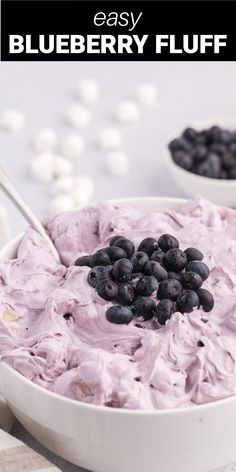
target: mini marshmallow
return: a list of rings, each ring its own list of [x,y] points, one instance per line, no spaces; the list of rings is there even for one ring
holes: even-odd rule
[[[59,177],[56,179],[52,186],[51,191],[52,195],[56,196],[69,193],[71,192],[75,184],[75,178],[69,175],[64,175],[66,176]]]
[[[155,104],[157,97],[157,89],[154,83],[144,83],[139,85],[136,91],[136,97],[139,103],[144,106],[149,107],[153,106]]]
[[[75,203],[76,207],[80,208],[78,207],[85,205],[91,200],[94,195],[94,185],[93,181],[89,176],[85,175],[81,175],[76,178],[75,186],[72,192],[72,197]]]
[[[77,177],[67,176],[57,178],[52,187],[52,194],[56,196],[68,196],[72,199],[74,208],[79,208],[84,205],[90,201],[94,194],[94,185],[93,181],[88,175],[82,175]]]
[[[121,133],[119,129],[115,127],[108,127],[101,130],[99,135],[98,138],[98,144],[101,149],[105,151],[116,149],[121,147],[122,143],[122,137]]]
[[[68,211],[70,211],[74,209],[74,205],[73,200],[69,195],[60,195],[51,200],[49,204],[49,212],[53,214]]]
[[[30,162],[30,171],[32,178],[36,181],[40,183],[48,183],[53,181],[54,177],[54,155],[50,152],[49,151],[40,154],[34,159]]]
[[[69,124],[73,127],[77,129],[84,128],[89,124],[91,117],[89,110],[84,106],[80,104],[76,103],[72,103],[69,107],[66,112],[65,118],[68,123]]]
[[[0,117],[0,121],[1,127],[10,132],[14,132],[20,130],[24,124],[25,120],[25,118],[24,114],[20,111],[16,109],[7,109],[1,113]]]
[[[55,178],[63,176],[71,173],[73,168],[72,164],[66,159],[63,156],[57,155],[54,158],[54,176]]]
[[[115,115],[118,121],[123,124],[132,124],[138,121],[138,120],[140,116],[140,112],[139,108],[137,104],[134,100],[130,99],[127,99],[118,104],[117,108],[115,112]]]
[[[129,172],[129,162],[127,156],[124,152],[120,151],[116,151],[109,153],[106,157],[106,166],[107,170],[110,175],[118,177],[122,177],[126,176]]]
[[[97,81],[94,79],[83,79],[83,80],[79,82],[76,92],[78,97],[84,104],[89,105],[93,104],[97,101],[99,88]]]
[[[82,137],[78,135],[69,135],[71,136],[66,137],[63,143],[62,148],[62,154],[67,158],[73,160],[79,157],[83,153],[84,149],[84,142]]]
[[[40,130],[39,130],[34,139],[33,142],[34,147],[37,151],[52,150],[55,148],[56,144],[56,135],[53,129],[49,128],[44,128]]]

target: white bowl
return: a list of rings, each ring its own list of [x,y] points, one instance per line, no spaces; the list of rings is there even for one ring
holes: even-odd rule
[[[146,470],[150,472],[207,472],[233,461],[236,456],[236,396],[208,404],[173,410],[145,411],[123,410],[86,404],[60,396],[44,389],[30,381],[4,363],[0,363],[0,372],[1,390],[10,407],[18,419],[35,438],[56,454],[75,464],[95,472],[142,472]],[[132,203],[149,210],[173,208],[177,209],[183,202],[181,199],[149,198],[147,199],[131,199],[118,201],[122,204]],[[0,258],[10,258],[15,256],[20,237],[1,250]]]
[[[199,194],[217,204],[227,206],[236,207],[236,179],[232,180],[222,179],[213,179],[197,175],[182,168],[175,163],[172,158],[168,146],[169,142],[173,139],[177,138],[182,134],[184,127],[172,134],[167,143],[164,152],[164,158],[169,171],[180,188],[189,196],[194,196]],[[214,120],[210,120],[193,123],[191,126],[195,129],[199,131],[205,128],[209,128],[213,125],[218,125],[227,129],[236,129],[236,118],[234,121],[229,119],[216,119]]]

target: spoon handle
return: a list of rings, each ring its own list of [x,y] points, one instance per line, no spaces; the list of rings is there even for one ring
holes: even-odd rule
[[[41,223],[28,206],[20,195],[11,181],[5,173],[0,166],[0,188],[12,202],[20,212],[30,225],[31,227],[37,231],[48,244],[52,253],[58,262],[61,261],[57,250],[52,241],[49,237],[45,229]]]

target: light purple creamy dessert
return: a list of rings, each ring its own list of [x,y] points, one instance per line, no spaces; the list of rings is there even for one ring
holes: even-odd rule
[[[34,230],[29,229],[20,243],[16,260],[0,261],[0,349],[1,359],[32,381],[56,393],[88,403],[134,409],[154,409],[175,408],[208,402],[227,397],[236,393],[236,211],[217,207],[202,199],[198,198],[189,202],[178,211],[155,211],[146,213],[135,208],[104,204],[48,218],[46,226],[61,256],[62,264],[57,264],[45,244]],[[210,291],[214,298],[214,308],[208,312],[196,307],[189,313],[174,312],[165,325],[159,325],[155,319],[145,321],[136,315],[129,324],[118,324],[107,321],[106,312],[113,302],[104,300],[86,280],[91,267],[75,266],[75,260],[79,257],[96,251],[107,246],[114,235],[121,235],[133,241],[136,248],[145,237],[157,238],[164,233],[168,233],[178,238],[182,250],[191,247],[199,249],[204,255],[204,261],[210,269],[210,275],[204,282],[204,288]]]

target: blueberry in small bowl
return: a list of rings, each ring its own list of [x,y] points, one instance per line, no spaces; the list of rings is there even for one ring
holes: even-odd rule
[[[236,207],[236,121],[222,120],[211,120],[211,121],[193,124],[174,134],[168,142],[165,154],[166,162],[173,177],[177,183],[187,195],[193,195],[200,194],[217,204]]]

